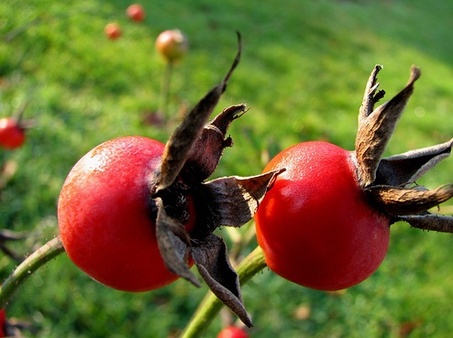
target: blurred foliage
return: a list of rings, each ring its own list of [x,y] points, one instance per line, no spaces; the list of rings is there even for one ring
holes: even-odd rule
[[[124,14],[128,1],[81,0],[76,2],[59,2],[51,0],[2,0],[0,4],[0,117],[11,115],[24,102],[28,103],[24,117],[35,120],[35,127],[27,132],[28,141],[21,150],[0,153],[0,164],[10,161],[17,163],[17,172],[0,192],[0,226],[15,231],[29,230],[34,233],[26,242],[15,243],[14,248],[25,253],[56,234],[56,203],[61,185],[72,165],[88,150],[107,139],[128,134],[139,134],[165,141],[182,114],[223,77],[236,51],[235,31],[242,32],[244,43],[242,61],[218,107],[218,111],[231,104],[246,102],[251,110],[229,129],[236,146],[227,149],[215,176],[259,174],[268,159],[287,146],[304,140],[325,139],[349,149],[353,149],[357,115],[367,77],[375,64],[384,64],[379,80],[388,98],[404,86],[412,63],[421,67],[423,75],[387,150],[388,155],[445,141],[452,137],[453,47],[451,41],[453,2],[371,0],[355,1],[251,1],[229,0],[215,2],[207,0],[143,1],[147,16],[143,23],[130,22]],[[390,250],[381,268],[367,281],[343,293],[328,294],[302,288],[265,271],[254,278],[243,290],[246,306],[255,319],[251,337],[404,337],[446,337],[453,331],[451,312],[453,266],[447,262],[451,252],[451,235],[422,232],[397,223],[393,228]],[[9,316],[30,321],[37,330],[28,336],[45,337],[171,337],[184,327],[206,290],[195,288],[182,280],[155,292],[130,294],[114,291],[96,283],[80,272],[63,254],[45,266],[20,289],[7,309]],[[154,50],[154,40],[161,31],[177,27],[187,34],[190,42],[190,54],[174,69],[170,107],[174,118],[165,125],[150,125],[142,122],[158,109],[164,64]],[[421,182],[431,187],[452,181],[450,159],[443,162]],[[116,41],[105,39],[103,28],[110,21],[117,21],[123,28],[123,37]],[[0,255],[0,278],[6,278],[16,263]],[[206,337],[213,337],[222,324],[219,317],[208,331]],[[451,201],[440,211],[453,212]]]

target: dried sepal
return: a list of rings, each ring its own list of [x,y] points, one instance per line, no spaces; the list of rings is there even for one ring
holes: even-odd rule
[[[200,288],[200,283],[194,274],[190,270],[188,266],[188,259],[190,251],[189,242],[190,244],[190,239],[182,224],[173,218],[168,216],[165,211],[164,205],[162,199],[156,197],[156,201],[158,212],[156,222],[156,234],[159,250],[163,259],[164,263],[169,271],[187,280],[196,286]]]
[[[365,101],[362,105],[361,112],[355,146],[355,153],[357,158],[359,183],[363,189],[373,183],[376,177],[376,173],[381,157],[405,106],[413,91],[414,82],[420,77],[420,71],[417,67],[412,67],[410,77],[408,83],[402,91],[401,91],[389,101],[376,108],[370,114],[366,115],[368,110],[372,107],[376,101],[375,95],[373,94],[377,87],[376,78],[377,74],[376,67],[367,85],[371,94],[365,97]]]
[[[451,216],[434,214],[430,213],[426,213],[419,215],[406,215],[400,216],[395,220],[400,220],[409,223],[412,227],[421,229],[426,230],[449,233],[453,233],[453,217]]]
[[[359,111],[359,124],[371,114],[374,109],[374,105],[385,95],[385,91],[380,91],[376,93],[376,91],[380,84],[377,80],[377,76],[380,71],[383,67],[380,65],[376,65],[373,69],[367,82],[364,94],[362,101],[362,104]]]
[[[385,158],[380,161],[376,175],[376,179],[374,184],[379,185],[401,186],[409,183],[409,184],[414,182],[442,160],[450,155],[453,142],[453,138],[450,141],[433,146],[410,151],[397,155]]]
[[[166,145],[162,157],[161,168],[158,179],[154,188],[156,193],[167,188],[174,183],[185,163],[194,144],[202,132],[203,128],[218,102],[221,96],[226,89],[227,83],[239,62],[242,48],[240,35],[238,33],[238,50],[235,58],[229,70],[223,80],[203,97],[198,103],[187,115],[171,136]]]
[[[207,182],[204,186],[207,198],[206,202],[210,205],[210,209],[217,210],[217,214],[216,223],[211,227],[216,228],[220,225],[237,227],[241,226],[250,220],[256,212],[259,204],[274,181],[278,174],[285,170],[279,169],[255,176],[247,177],[239,177],[235,176],[220,178]]]
[[[195,142],[181,171],[181,175],[185,182],[201,182],[211,176],[217,166],[220,159],[225,148],[232,146],[232,139],[229,137],[225,137],[228,128],[231,122],[243,115],[246,111],[246,106],[243,104],[231,106],[225,109],[212,121],[204,127],[200,136]]]
[[[389,215],[394,216],[416,214],[427,211],[427,210],[444,202],[453,197],[453,184],[448,184],[432,190],[427,190],[421,187],[419,188],[409,188],[386,186],[373,186],[364,190],[372,196],[373,202],[377,204],[379,208]]]
[[[378,87],[377,75],[382,68],[378,64],[373,70],[368,80],[359,114],[359,126],[356,141],[356,149],[355,154],[359,184],[368,197],[370,202],[393,222],[400,220],[409,222],[412,226],[428,230],[452,232],[453,217],[430,214],[428,210],[453,197],[453,184],[446,185],[430,190],[415,184],[417,180],[442,160],[450,155],[453,144],[453,139],[447,142],[433,146],[410,151],[382,159],[381,157],[405,106],[413,91],[414,84],[421,74],[418,68],[412,67],[409,80],[405,88],[389,101],[374,109],[375,103],[385,95],[383,91],[376,92]]]
[[[229,262],[227,248],[224,240],[212,234],[192,248],[192,256],[200,274],[207,284],[212,292],[227,306],[235,313],[246,326],[251,327],[252,323],[251,319],[246,310],[243,304],[238,276]]]

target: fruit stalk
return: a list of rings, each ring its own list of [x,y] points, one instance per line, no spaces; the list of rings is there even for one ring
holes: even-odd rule
[[[169,118],[168,113],[168,109],[169,105],[170,95],[171,79],[173,71],[173,61],[169,60],[170,61],[166,62],[165,69],[163,76],[162,85],[161,100],[162,100],[161,104],[160,111],[163,115],[165,118]]]
[[[15,291],[38,269],[52,259],[65,251],[59,237],[56,237],[49,241],[25,259],[12,273],[3,283],[0,289],[0,308],[4,308],[7,303]]]
[[[182,338],[188,338],[199,337],[202,332],[207,328],[216,315],[221,309],[223,305],[221,301],[209,290],[199,305],[188,324],[180,336]],[[262,249],[260,247],[256,247],[237,267],[237,271],[241,285],[243,285],[248,282],[251,278],[266,267],[266,265]]]

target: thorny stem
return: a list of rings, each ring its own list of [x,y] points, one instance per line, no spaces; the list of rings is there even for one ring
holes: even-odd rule
[[[0,308],[3,308],[7,303],[13,294],[23,282],[25,282],[33,273],[47,262],[65,251],[59,236],[49,241],[25,259],[2,284],[0,290]]]
[[[199,337],[202,332],[207,328],[216,315],[221,309],[223,305],[221,301],[209,290],[201,302],[188,324],[179,338],[188,338]],[[264,256],[262,249],[258,246],[238,265],[237,270],[241,285],[243,285],[248,282],[251,278],[266,267]]]

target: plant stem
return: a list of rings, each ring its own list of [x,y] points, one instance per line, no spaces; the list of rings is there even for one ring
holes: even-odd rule
[[[218,312],[219,312],[223,305],[219,299],[211,292],[209,291],[200,304],[186,327],[182,333],[180,338],[188,338],[199,337],[203,330],[207,328]],[[241,285],[242,285],[249,281],[253,276],[266,267],[263,251],[260,247],[256,247],[238,266],[237,269]]]
[[[0,289],[0,308],[3,308],[7,303],[13,294],[23,282],[29,278],[36,270],[55,257],[64,252],[64,248],[60,239],[60,237],[55,237],[54,239],[50,240],[24,260],[3,283]]]
[[[163,77],[161,97],[162,101],[160,109],[160,113],[166,118],[169,118],[168,114],[168,109],[170,94],[171,79],[173,70],[173,66],[174,62],[172,61],[167,61],[166,63],[164,75]]]

